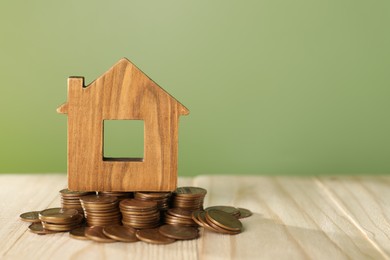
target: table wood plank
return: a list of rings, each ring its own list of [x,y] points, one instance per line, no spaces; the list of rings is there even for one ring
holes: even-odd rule
[[[209,245],[214,241],[218,240],[221,246],[217,248],[210,246],[203,249],[203,259],[224,259],[228,258],[235,259],[251,259],[254,255],[254,251],[259,259],[355,259],[383,259],[387,257],[369,242],[361,231],[347,219],[343,212],[334,207],[333,201],[329,199],[328,194],[318,186],[313,178],[281,177],[261,177],[203,176],[195,179],[195,185],[203,187],[209,191],[206,202],[207,205],[223,204],[249,208],[255,212],[254,217],[243,221],[246,231],[238,236],[231,237],[215,234],[204,236],[205,245]]]
[[[390,176],[358,176],[356,177],[350,177],[340,178],[336,177],[330,178],[318,178],[319,184],[334,202],[335,206],[345,213],[349,219],[366,237],[370,243],[385,255],[390,256]]]
[[[207,189],[208,193],[205,199],[205,205],[231,205],[247,208],[254,212],[254,216],[242,220],[245,229],[243,233],[233,236],[223,235],[201,230],[201,237],[196,240],[178,242],[168,245],[152,245],[141,242],[133,243],[124,243],[102,244],[90,241],[81,241],[69,238],[68,233],[59,233],[51,235],[39,236],[27,231],[28,224],[19,220],[19,215],[24,212],[60,206],[60,200],[58,191],[66,186],[66,175],[58,174],[40,174],[10,175],[2,174],[0,178],[0,205],[2,209],[0,216],[0,259],[7,259],[139,259],[289,259],[389,259],[389,215],[390,203],[385,199],[389,197],[389,178],[363,177],[358,178],[340,177],[277,177],[255,176],[200,176],[192,178],[179,178],[179,186],[199,186]]]

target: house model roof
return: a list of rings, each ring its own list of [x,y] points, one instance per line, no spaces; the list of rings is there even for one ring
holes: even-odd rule
[[[155,91],[159,92],[162,96],[166,95],[171,99],[178,104],[179,108],[179,115],[189,115],[189,110],[182,104],[167,92],[150,78],[135,65],[130,61],[126,58],[121,58],[117,63],[95,80],[88,85],[82,87],[86,90],[97,87],[97,82],[107,82],[112,78],[112,84],[118,84],[118,87],[123,88],[131,88],[131,81],[125,83],[122,79],[126,75],[118,75],[117,71],[124,71],[119,68],[126,67],[125,72],[133,75],[136,77],[141,77],[141,80],[138,79],[137,82],[141,81],[146,83],[141,87],[146,88],[155,88],[154,92]],[[57,108],[57,112],[61,114],[67,114],[69,110],[68,101]],[[75,76],[76,77],[70,77],[70,79],[80,79],[84,84],[84,78]],[[104,95],[108,95],[105,92]],[[104,103],[107,104],[107,102]]]

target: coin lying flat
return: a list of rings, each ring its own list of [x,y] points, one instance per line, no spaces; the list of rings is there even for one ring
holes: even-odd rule
[[[79,227],[70,231],[69,234],[70,237],[81,240],[89,240],[85,235],[85,233],[86,227],[82,226],[83,227]]]
[[[225,229],[238,232],[242,230],[242,224],[238,219],[226,212],[213,209],[215,210],[210,210],[206,211],[206,217],[207,221],[208,221],[224,229]]]
[[[78,220],[80,215],[76,209],[69,209],[55,208],[52,208],[41,211],[39,214],[39,220],[51,223],[56,223],[61,224],[73,222],[76,220]]]
[[[232,206],[213,206],[209,207],[205,209],[206,211],[214,209],[218,210],[223,211],[232,215],[236,217],[239,217],[240,215],[240,211],[239,209]]]
[[[180,196],[184,194],[186,196],[192,196],[197,197],[206,195],[207,191],[207,190],[204,189],[199,187],[178,187],[174,192],[175,195]]]
[[[238,209],[240,212],[239,219],[244,218],[246,218],[252,216],[253,213],[249,210],[244,208],[238,208]]]
[[[199,235],[198,229],[194,227],[177,225],[164,225],[160,227],[159,228],[159,232],[163,235],[170,238],[181,240],[189,240],[197,238]]]
[[[152,229],[146,229],[138,230],[136,233],[137,238],[142,241],[149,243],[158,244],[167,244],[175,242],[175,239],[169,238],[165,236],[160,233],[158,228],[154,228]]]
[[[32,212],[27,212],[20,215],[20,219],[27,222],[37,223],[40,222],[39,216],[39,212],[41,211],[30,211]]]
[[[134,242],[139,241],[139,240],[136,235],[136,231],[134,228],[122,226],[120,225],[110,225],[112,226],[107,226],[103,228],[103,233],[108,237],[115,240],[123,242]]]
[[[98,242],[108,243],[115,242],[117,242],[103,234],[103,227],[99,226],[92,226],[94,227],[90,227],[85,230],[85,236],[91,240]]]
[[[54,233],[54,232],[47,230],[43,228],[42,223],[33,223],[29,226],[29,230],[33,233],[38,234],[49,234]]]
[[[81,191],[73,191],[66,188],[67,189],[63,189],[58,192],[64,196],[68,196],[72,197],[77,196],[82,196],[91,194],[91,192]]]

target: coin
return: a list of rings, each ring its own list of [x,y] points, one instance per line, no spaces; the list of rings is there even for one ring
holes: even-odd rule
[[[227,213],[223,211],[213,209],[211,210],[206,211],[206,217],[207,221],[216,225],[221,228],[233,231],[241,231],[242,229],[242,223],[236,218],[228,213]]]
[[[197,216],[198,220],[202,223],[201,226],[210,231],[217,232],[219,232],[213,228],[206,219],[206,212],[204,211],[200,211],[198,215]]]
[[[39,216],[39,212],[41,211],[30,211],[32,212],[27,212],[20,215],[20,219],[27,222],[37,223],[40,222]]]
[[[181,195],[188,196],[192,196],[197,197],[206,195],[207,191],[207,190],[204,189],[199,187],[178,187],[174,192],[175,195],[178,196],[183,196]]]
[[[137,238],[142,241],[149,243],[156,244],[167,244],[175,242],[175,239],[169,238],[165,236],[160,233],[158,228],[154,228],[152,229],[146,229],[138,230],[136,233]]]
[[[240,212],[239,219],[244,218],[246,218],[252,216],[253,213],[249,210],[244,208],[238,208],[238,209]]]
[[[85,236],[90,239],[97,242],[102,242],[106,243],[117,242],[103,234],[103,227],[98,226],[94,226],[92,227],[86,228],[85,232]]]
[[[209,207],[205,209],[206,211],[214,209],[218,210],[223,211],[232,215],[236,217],[240,216],[240,211],[239,209],[232,206],[212,206],[210,207]]]
[[[111,225],[103,228],[103,232],[106,236],[111,238],[112,239],[123,242],[135,242],[139,240],[136,236],[136,231],[134,228],[122,226],[120,225]]]
[[[169,209],[167,213],[174,216],[188,219],[191,219],[192,211],[183,209],[181,208],[172,208],[170,209]]]
[[[64,189],[60,190],[60,194],[64,196],[71,196],[69,197],[81,196],[89,194],[91,194],[91,192],[81,191],[73,191],[66,188],[67,189]]]
[[[167,210],[169,207],[170,202],[171,192],[136,192],[134,197],[138,200],[147,201],[153,201],[157,202],[157,206],[159,210]]]
[[[115,203],[117,202],[117,198],[112,196],[103,196],[91,195],[87,195],[89,196],[84,196],[81,198],[79,199],[85,204],[97,204],[95,205],[104,204]]]
[[[194,222],[200,226],[203,227],[203,223],[199,218],[199,214],[202,212],[199,210],[195,211],[194,211],[191,216]]]
[[[120,201],[127,198],[132,198],[134,196],[133,193],[134,192],[128,192],[110,191],[101,191],[97,193],[99,194],[97,195],[102,196],[111,196],[115,197]]]
[[[238,234],[242,231],[234,231],[226,229],[223,228],[217,225],[212,222],[208,221],[207,217],[206,220],[209,226],[210,227],[214,230],[212,231],[219,233],[233,235]]]
[[[154,201],[144,201],[136,199],[125,199],[120,202],[120,207],[123,208],[137,210],[144,210],[157,208],[157,203]]]
[[[74,222],[74,221],[79,220],[80,216],[77,210],[73,209],[52,208],[50,208],[39,212],[39,219],[46,222],[62,224]]]
[[[172,208],[167,210],[164,216],[164,223],[169,224],[173,224],[189,226],[197,226],[196,222],[192,219],[192,211],[180,208]]]
[[[86,227],[83,226],[73,229],[69,232],[69,236],[76,239],[83,240],[89,240],[85,235],[85,233]]]
[[[171,238],[181,240],[189,240],[197,238],[199,236],[198,229],[194,227],[177,225],[164,225],[160,227],[159,228],[159,232],[165,236]]]
[[[50,231],[43,228],[42,223],[33,223],[29,226],[29,230],[33,233],[40,234],[50,234],[55,232],[51,231]]]
[[[80,226],[80,224],[79,223],[73,224],[66,225],[68,224],[63,225],[59,224],[53,224],[45,222],[42,222],[42,225],[44,229],[52,231],[64,232],[69,231],[76,228]]]

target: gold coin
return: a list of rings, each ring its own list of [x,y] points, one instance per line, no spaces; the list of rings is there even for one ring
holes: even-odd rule
[[[159,228],[159,232],[165,236],[171,238],[181,240],[189,240],[197,238],[199,236],[198,229],[194,227],[177,225],[164,225],[160,227]]]
[[[244,218],[246,218],[252,216],[253,213],[249,210],[244,208],[238,208],[238,209],[240,212],[239,219]]]
[[[92,227],[86,228],[85,232],[85,236],[90,239],[97,242],[109,243],[116,242],[116,241],[104,235],[103,231],[103,227],[98,226],[94,226]]]
[[[175,242],[175,239],[169,238],[165,236],[164,236],[160,233],[158,228],[154,228],[150,229],[146,229],[138,230],[136,233],[137,238],[142,241],[149,243],[156,244],[167,244]]]
[[[41,211],[30,211],[32,212],[27,212],[20,215],[20,219],[27,222],[37,223],[40,222],[39,216],[39,212]]]
[[[84,240],[89,240],[85,235],[85,233],[86,227],[82,226],[83,227],[80,227],[73,229],[69,232],[69,236],[75,239]]]
[[[55,232],[44,229],[42,223],[32,223],[29,227],[29,229],[32,233],[41,234],[41,235],[44,234],[48,234],[55,233]]]
[[[213,210],[206,211],[205,215],[207,220],[208,221],[224,229],[230,230],[233,231],[241,231],[242,229],[242,223],[236,218],[228,213],[227,213],[223,211],[212,209]]]
[[[135,234],[136,230],[134,228],[118,225],[111,225],[103,228],[103,232],[106,236],[111,238],[112,239],[123,242],[135,242],[139,240],[136,236]]]

